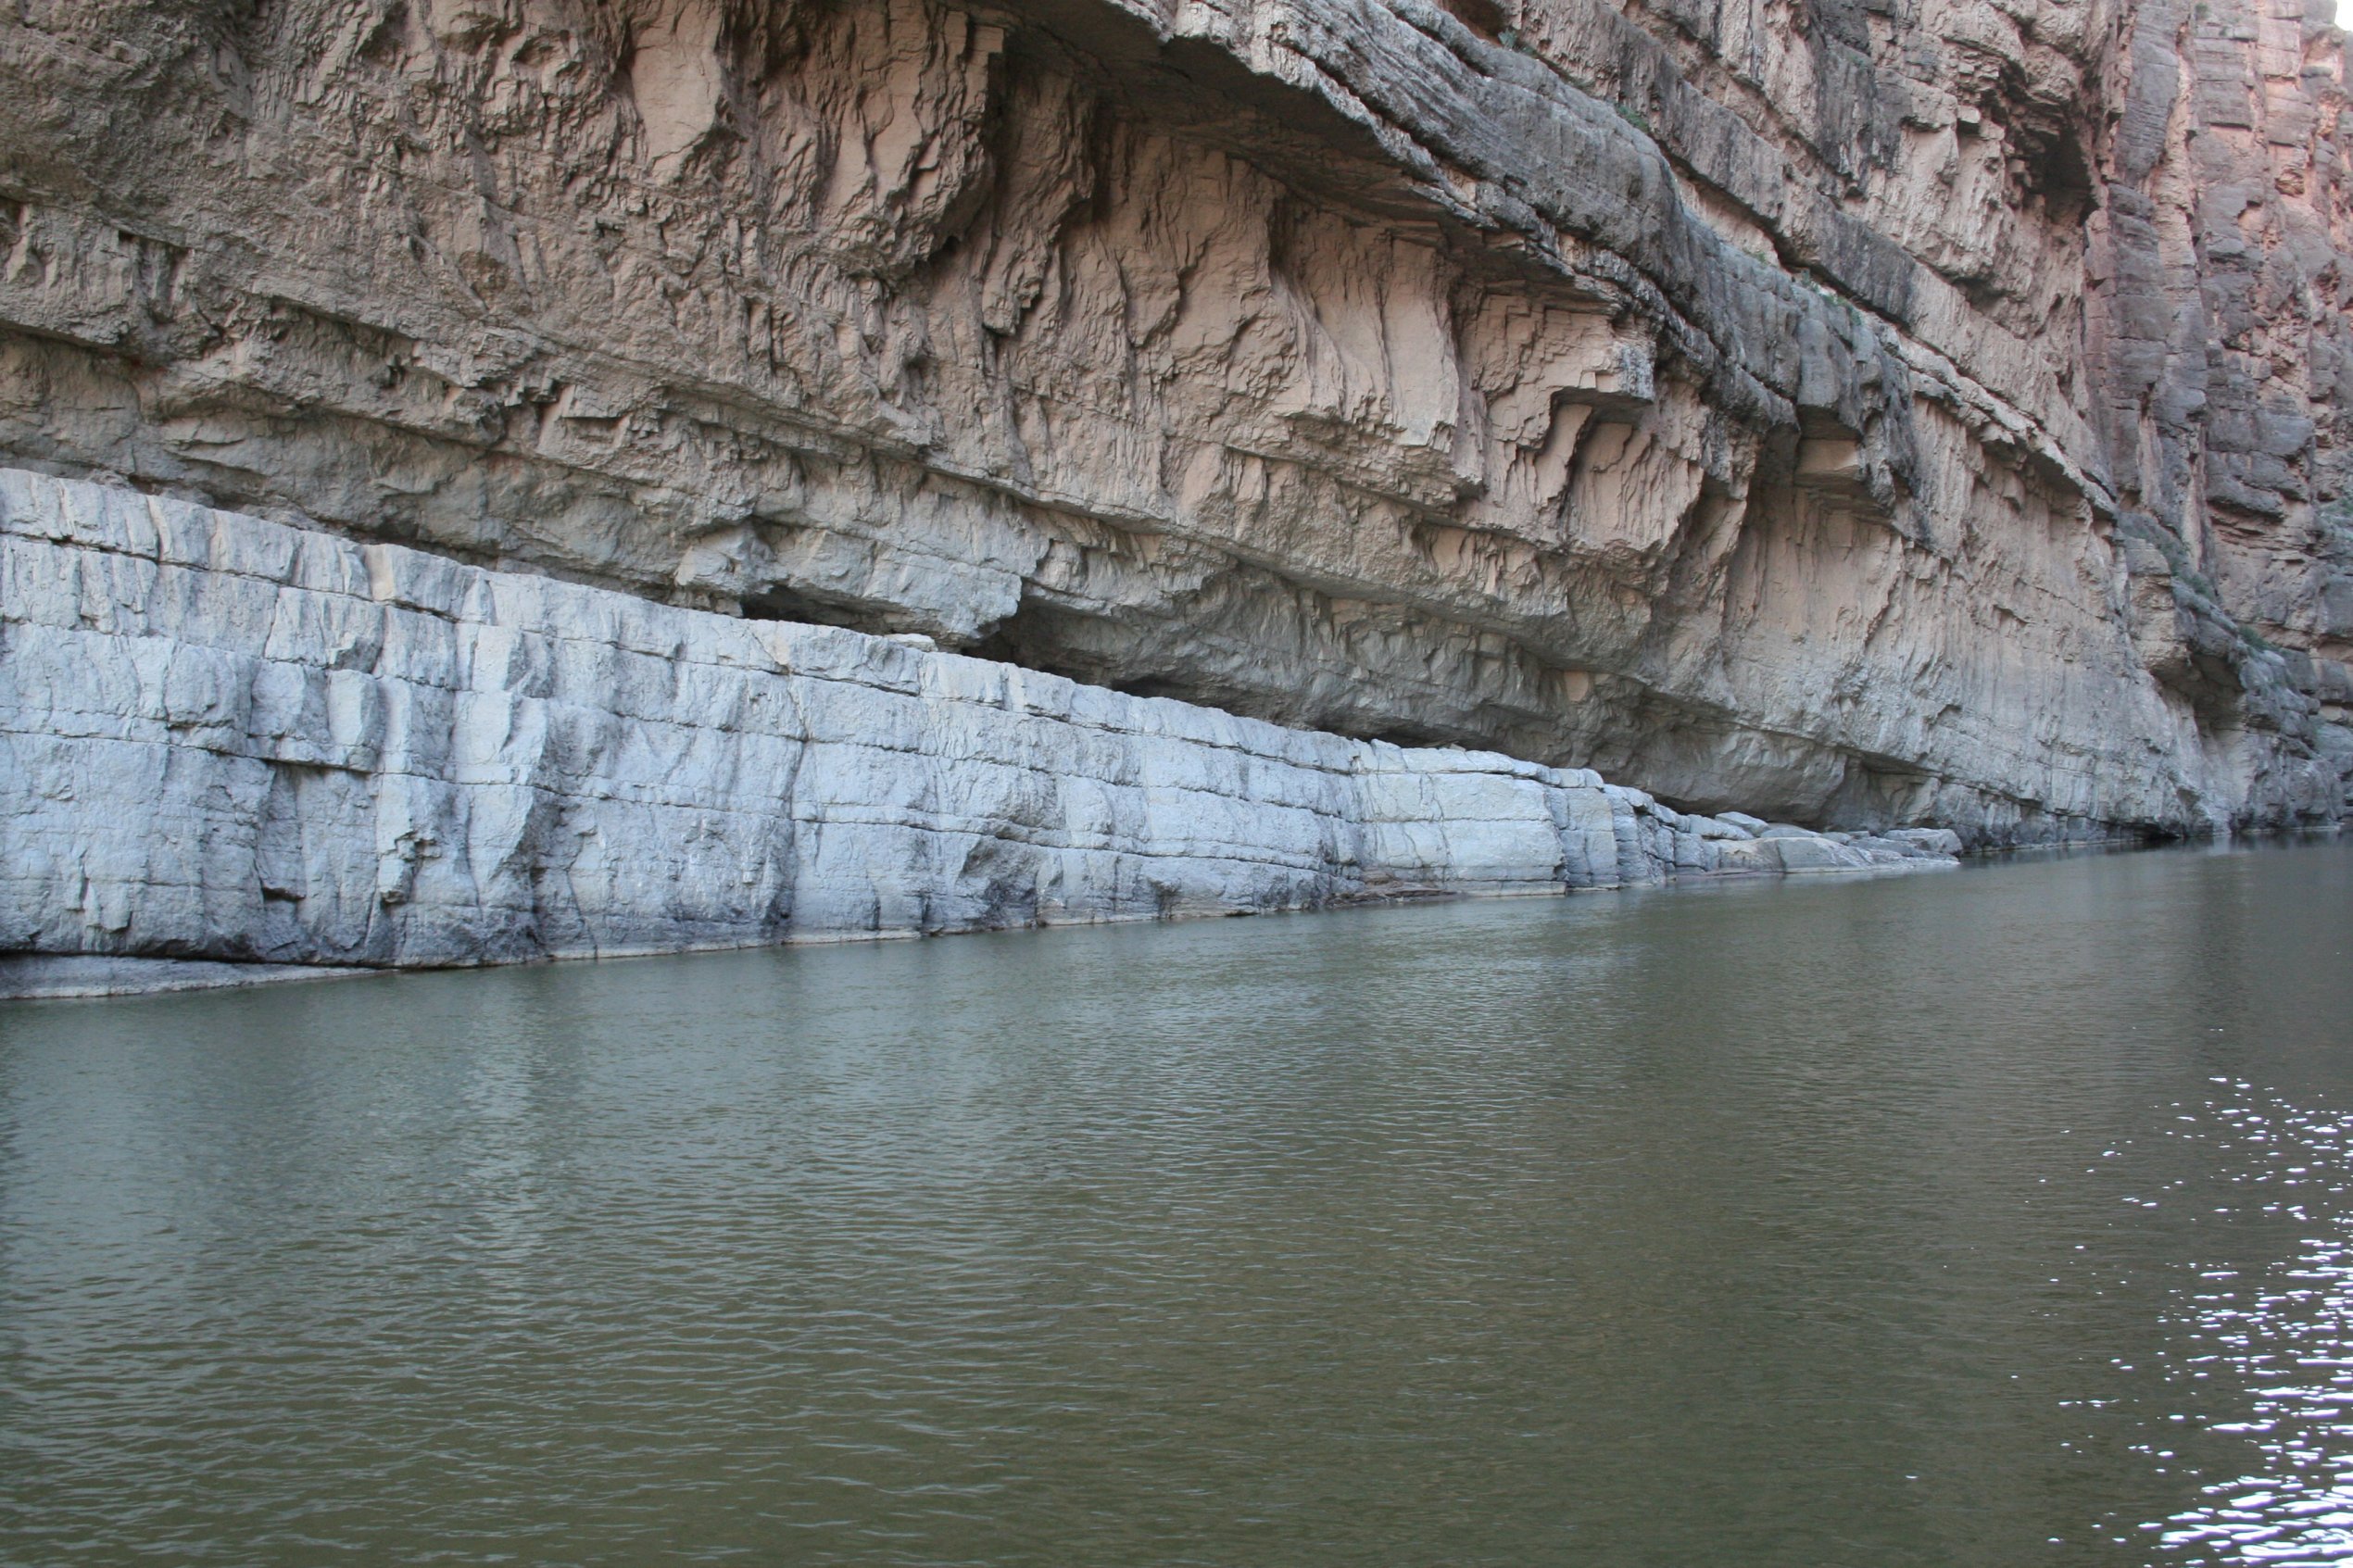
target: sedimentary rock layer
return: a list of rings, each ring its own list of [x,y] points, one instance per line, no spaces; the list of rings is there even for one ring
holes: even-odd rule
[[[1472,745],[1604,771],[1698,809],[1741,805],[1823,824],[1944,822],[1987,840],[2335,820],[2353,768],[2353,533],[2341,517],[2353,369],[2343,44],[2319,2],[1686,0],[28,0],[0,15],[0,458],[698,608],[930,634],[948,646],[1347,735]]]
[[[613,591],[479,568],[123,490],[0,470],[0,952],[374,966],[479,962],[1053,922],[1296,909],[1413,894],[1547,892],[1714,873],[1951,864],[1949,834],[1853,841],[1685,815],[1588,773],[1449,748],[1410,749],[1293,729],[848,631],[665,607]]]

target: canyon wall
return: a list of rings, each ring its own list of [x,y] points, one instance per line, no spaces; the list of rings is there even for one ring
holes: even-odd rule
[[[752,622],[829,623],[1355,739],[1479,747],[1611,776],[1696,813],[1736,807],[1834,828],[1947,823],[1975,843],[2336,822],[2353,772],[2353,528],[2344,504],[2352,362],[2344,41],[2318,8],[2233,1],[1721,0],[12,0],[0,18],[0,461]]]
[[[732,618],[132,493],[0,469],[0,995],[44,989],[58,959],[76,985],[91,959],[373,967],[473,963],[1198,914],[1254,913],[1426,895],[1550,893],[1713,874],[1951,867],[1949,832],[1838,838],[1688,815],[1593,776],[1491,754],[1362,742],[1100,687],[845,629]]]

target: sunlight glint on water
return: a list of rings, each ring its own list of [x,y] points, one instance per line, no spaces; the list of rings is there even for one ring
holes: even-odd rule
[[[2290,1563],[2339,1562],[2353,1557],[2353,1218],[2345,1200],[2353,1185],[2340,1119],[2259,1096],[2248,1083],[2217,1079],[2229,1093],[2171,1135],[2208,1143],[2238,1200],[2213,1210],[2225,1222],[2245,1207],[2292,1220],[2309,1234],[2297,1256],[2248,1276],[2228,1266],[2200,1271],[2200,1286],[2168,1316],[2180,1338],[2164,1355],[2190,1409],[2203,1409],[2213,1379],[2246,1403],[2234,1419],[2208,1419],[2214,1433],[2246,1436],[2265,1461],[2259,1470],[2202,1487],[2208,1500],[2163,1523],[2162,1544],[2192,1562]],[[2171,1450],[2142,1447],[2156,1458],[2171,1459]]]

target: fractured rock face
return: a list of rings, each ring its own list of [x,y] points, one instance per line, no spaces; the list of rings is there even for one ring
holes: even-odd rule
[[[938,0],[289,0],[258,8],[179,0],[43,0],[0,24],[0,457],[272,514],[296,525],[773,622],[829,622],[1358,738],[1469,746],[1604,772],[1701,812],[1735,805],[1826,825],[1949,824],[1980,840],[2336,820],[2353,760],[2353,531],[2337,521],[2347,331],[2342,40],[2318,15],[2150,4],[2114,15],[2067,3],[1517,0],[1444,12],[1417,0],[1030,0],[982,6]]]
[[[75,957],[75,965],[0,969],[0,995],[141,984],[89,968],[94,957],[368,967],[484,962],[1198,913],[1244,913],[1418,895],[1541,893],[1719,873],[1955,865],[1947,844],[1893,845],[1892,856],[1805,834],[1753,843],[1745,827],[1684,814],[1587,773],[1449,747],[1406,750],[1102,689],[843,629],[737,620],[109,489],[0,470],[0,952]]]

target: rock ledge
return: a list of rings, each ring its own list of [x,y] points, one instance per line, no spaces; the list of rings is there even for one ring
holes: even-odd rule
[[[660,606],[623,593],[484,569],[121,489],[0,470],[0,954],[39,956],[352,967],[448,965],[1296,908],[1425,895],[1552,893],[1702,876],[1951,866],[1960,841],[1940,829],[1857,837],[1684,813],[1591,773],[1455,748],[1412,749],[1299,730],[850,631]]]

